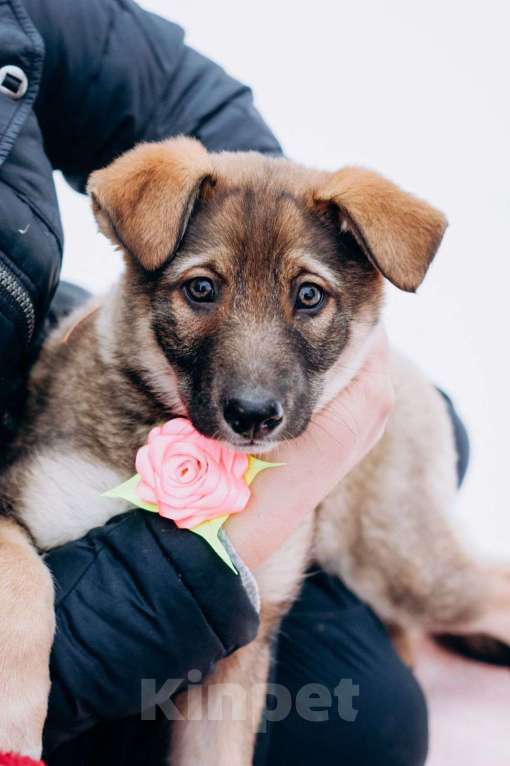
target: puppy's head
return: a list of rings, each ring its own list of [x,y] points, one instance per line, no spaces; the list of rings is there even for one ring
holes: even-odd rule
[[[142,317],[169,373],[169,387],[177,379],[180,399],[195,427],[204,434],[253,451],[302,432],[315,408],[350,379],[356,371],[364,341],[379,319],[384,277],[403,290],[414,291],[420,285],[440,243],[446,224],[442,215],[426,203],[406,193],[376,174],[356,167],[333,173],[313,171],[283,160],[250,153],[209,154],[196,140],[182,138],[139,146],[90,178],[89,189],[100,228],[124,251],[128,267],[124,283],[125,316]],[[140,373],[150,379],[153,355]]]

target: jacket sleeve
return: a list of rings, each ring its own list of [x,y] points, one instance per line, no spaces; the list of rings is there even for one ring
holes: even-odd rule
[[[11,65],[21,69],[28,79],[25,95],[15,99],[3,91],[0,95],[0,431],[3,425],[2,406],[13,397],[22,363],[47,311],[59,274],[62,249],[62,233],[50,162],[44,152],[41,131],[32,108],[39,88],[44,52],[44,43],[27,16],[20,0],[0,1],[0,67]]]
[[[240,577],[233,573],[198,535],[182,530],[156,515],[141,511],[132,511],[114,519],[105,527],[94,530],[82,539],[50,552],[45,558],[55,578],[57,627],[51,662],[52,687],[45,736],[45,751],[47,755],[56,747],[102,721],[113,720],[146,710],[164,702],[190,680],[206,674],[216,662],[254,638],[258,627],[258,616]]]
[[[26,7],[45,44],[46,51],[43,75],[35,110],[44,136],[46,150],[54,167],[62,170],[74,187],[83,191],[87,177],[92,170],[107,164],[116,156],[142,140],[157,140],[183,133],[197,137],[211,150],[232,149],[252,149],[270,153],[280,153],[280,146],[255,108],[250,89],[229,76],[217,65],[185,45],[182,30],[174,24],[144,10],[130,0],[74,0],[70,4],[57,0],[25,0]]]

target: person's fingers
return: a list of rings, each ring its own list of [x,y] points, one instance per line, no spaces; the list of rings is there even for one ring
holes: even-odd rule
[[[316,429],[322,431],[323,436],[329,437],[330,444],[322,442],[327,450],[341,439],[347,451],[356,448],[362,453],[373,445],[382,432],[394,404],[394,394],[389,371],[389,346],[387,336],[383,328],[379,326],[374,332],[365,360],[360,370],[348,386],[344,389],[321,411],[315,414],[309,427],[308,432],[313,434]],[[353,454],[354,460],[358,456]]]
[[[390,349],[388,337],[385,329],[382,324],[378,324],[374,330],[371,337],[366,356],[362,369],[375,372],[386,372],[388,366],[390,354]]]
[[[385,426],[394,406],[394,389],[389,369],[390,351],[388,339],[385,331],[381,326],[377,330],[373,340],[373,345],[360,372],[353,381],[352,386],[358,401],[353,403],[353,408],[358,410],[362,415],[364,428],[361,429],[365,439],[365,443],[362,447],[366,453],[379,439],[384,431]],[[363,418],[363,410],[370,415]]]

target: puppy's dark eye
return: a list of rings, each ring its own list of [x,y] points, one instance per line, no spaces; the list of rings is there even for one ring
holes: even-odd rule
[[[318,285],[311,283],[303,283],[299,289],[296,297],[295,306],[296,310],[309,310],[318,309],[324,301],[325,294],[323,289]]]
[[[183,287],[185,293],[190,300],[197,303],[212,303],[216,298],[216,291],[213,283],[211,279],[203,277],[197,277],[185,283]]]

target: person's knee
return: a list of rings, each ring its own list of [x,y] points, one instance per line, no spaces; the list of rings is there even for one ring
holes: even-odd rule
[[[266,766],[287,763],[304,766],[313,760],[323,765],[343,763],[361,766],[424,766],[428,748],[428,729],[427,710],[423,694],[413,675],[396,658],[388,663],[391,667],[379,668],[353,682],[332,688],[321,696],[322,704],[327,696],[332,703],[326,707],[323,715],[312,719],[296,706],[290,715],[269,727],[269,736],[259,737],[259,747],[255,764]]]
[[[424,696],[413,674],[398,658],[384,627],[374,614],[336,579],[319,572],[307,580],[300,600],[285,620],[280,634],[273,681],[289,692],[289,699],[295,702],[284,716],[276,716],[272,708],[267,720],[272,722],[259,739],[257,766],[273,766],[288,762],[298,766],[316,762],[323,766],[340,763],[373,766],[424,766],[428,748],[428,719]],[[310,702],[314,712],[310,715],[304,703]]]
[[[390,681],[371,680],[370,688],[365,692],[372,694],[375,703],[364,708],[360,683],[360,702],[358,736],[360,738],[359,747],[362,752],[368,740],[370,753],[367,763],[376,763],[380,766],[423,766],[426,760],[428,749],[428,719],[427,708],[423,692],[413,674],[402,665],[399,669],[393,669]],[[362,759],[355,763],[365,763]]]

